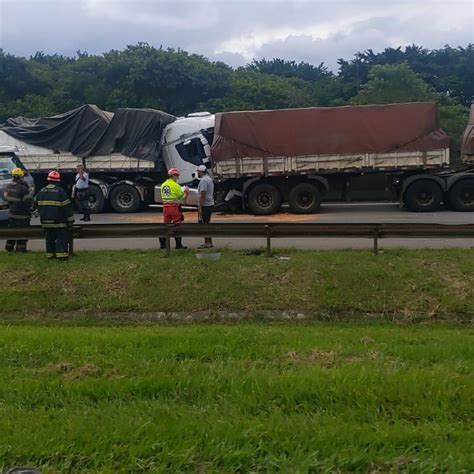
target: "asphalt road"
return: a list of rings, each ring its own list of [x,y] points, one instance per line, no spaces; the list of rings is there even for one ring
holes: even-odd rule
[[[474,224],[474,213],[460,213],[449,211],[433,213],[412,213],[402,210],[395,204],[327,204],[322,206],[321,213],[314,215],[293,215],[285,212],[272,216],[255,216],[244,214],[234,214],[230,215],[214,214],[213,222],[310,222],[333,223],[409,223]],[[372,239],[334,238],[299,238],[297,239],[273,239],[274,248],[323,249],[371,249]],[[465,248],[474,247],[474,239],[431,239],[422,238],[418,239],[384,239],[380,241],[380,248]],[[91,239],[75,241],[75,250],[126,249],[158,249],[157,239]],[[92,223],[161,222],[162,216],[160,208],[151,208],[146,211],[135,214],[108,214],[92,215]],[[249,248],[259,248],[265,245],[264,239],[254,238],[220,238],[214,240],[215,247],[236,249]],[[32,250],[44,251],[44,243],[40,241],[31,241],[28,248]],[[203,242],[196,238],[189,238],[183,243],[191,248],[196,248]],[[185,222],[197,222],[197,212],[190,211],[185,213]],[[80,216],[76,215],[76,223]]]

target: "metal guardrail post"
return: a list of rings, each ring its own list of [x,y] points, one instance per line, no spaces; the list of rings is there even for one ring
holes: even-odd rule
[[[373,235],[374,240],[373,243],[373,252],[376,257],[379,253],[379,248],[378,244],[379,236],[379,229],[377,225],[374,226]]]
[[[272,256],[271,241],[271,229],[270,225],[265,225],[266,235],[266,257],[270,257]]]
[[[166,255],[168,258],[171,254],[171,230],[168,230],[166,234]]]
[[[68,231],[68,238],[69,236],[68,243],[68,250],[69,256],[73,256],[74,254],[74,230],[71,228],[69,228]]]

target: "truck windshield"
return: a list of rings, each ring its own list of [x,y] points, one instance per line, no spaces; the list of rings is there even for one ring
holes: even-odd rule
[[[199,138],[193,138],[195,139],[188,140],[182,143],[176,144],[176,149],[183,160],[187,162],[191,163],[197,166],[203,164],[203,160],[206,156],[203,146]]]
[[[14,162],[12,157],[10,156],[0,156],[0,180],[11,179],[11,173],[13,169],[17,167],[16,163]]]

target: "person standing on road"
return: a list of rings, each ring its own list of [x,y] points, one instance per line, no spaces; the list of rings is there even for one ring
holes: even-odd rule
[[[75,179],[74,191],[73,193],[75,200],[76,205],[79,211],[83,213],[83,218],[79,219],[86,222],[90,221],[89,193],[89,174],[85,170],[84,166],[82,164],[77,166],[77,173]]]
[[[52,171],[47,176],[48,185],[40,190],[36,197],[36,203],[40,216],[42,226],[45,230],[46,251],[48,259],[56,258],[60,260],[67,260],[69,256],[68,250],[69,236],[69,228],[74,224],[74,218],[73,207],[67,193],[59,184],[61,180],[60,172]]]
[[[214,205],[214,184],[212,179],[208,173],[208,169],[204,165],[200,165],[197,169],[197,174],[200,179],[198,187],[198,222],[206,224],[210,223]],[[213,248],[212,237],[204,237],[204,244],[199,247],[201,248]]]
[[[163,204],[163,223],[168,224],[168,223],[179,224],[184,221],[184,216],[182,212],[182,206],[188,193],[187,188],[183,189],[176,181],[179,179],[180,173],[177,168],[171,168],[168,172],[169,177],[161,186],[161,197]],[[178,237],[175,237],[176,249],[185,249],[188,248],[182,245],[182,238]],[[166,249],[166,238],[160,237],[160,249]]]
[[[31,214],[34,201],[28,185],[23,179],[25,174],[21,168],[14,168],[12,171],[12,182],[7,187],[4,193],[4,197],[9,206],[9,226],[17,228],[25,228],[30,226]],[[7,240],[5,250],[9,252],[15,251],[18,252],[27,252],[27,240]]]

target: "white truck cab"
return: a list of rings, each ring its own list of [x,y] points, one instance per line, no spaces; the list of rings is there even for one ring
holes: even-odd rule
[[[209,173],[212,177],[211,148],[214,124],[214,115],[207,112],[199,112],[190,114],[185,117],[181,117],[166,127],[163,133],[161,143],[161,151],[166,169],[175,168],[179,169],[180,173],[179,184],[188,186],[190,191],[185,205],[193,206],[197,206],[197,179],[196,170],[199,165],[204,165],[209,169]],[[154,201],[161,204],[161,189],[160,185],[155,185]]]
[[[200,112],[187,115],[186,117],[179,118],[165,128],[162,138],[162,154],[167,170],[174,167],[180,169],[180,184],[185,185],[192,185],[196,178],[196,168],[200,165],[205,165],[211,170],[212,166],[210,148],[211,148],[210,137],[213,133],[214,121],[214,115],[207,112]]]

